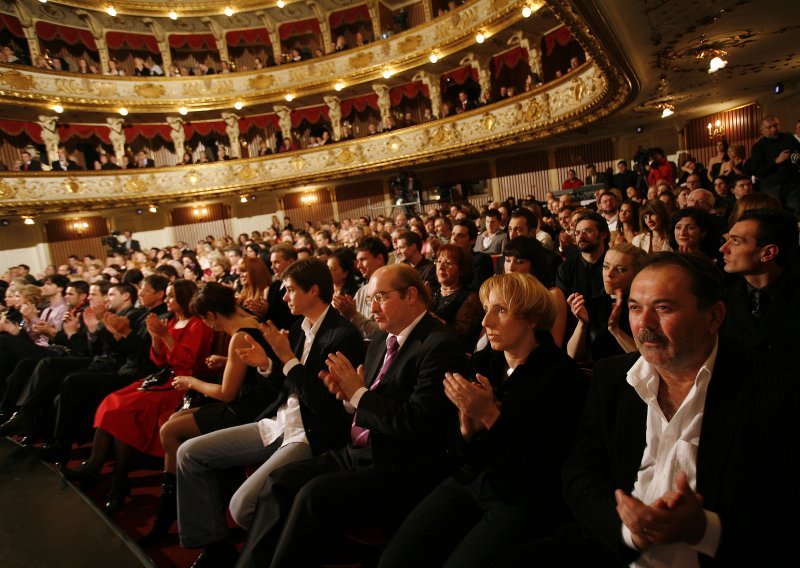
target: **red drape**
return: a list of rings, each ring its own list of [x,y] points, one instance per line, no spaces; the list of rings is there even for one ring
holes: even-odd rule
[[[226,125],[224,121],[210,121],[206,122],[193,122],[186,125],[186,137],[191,138],[196,134],[202,136],[207,136],[212,133],[216,133],[222,135],[226,135]]]
[[[550,55],[557,44],[562,46],[566,46],[571,41],[572,37],[570,31],[564,26],[563,26],[545,35],[543,39],[546,51],[546,55]]]
[[[350,25],[359,22],[370,22],[369,10],[366,4],[356,6],[343,10],[331,13],[329,20],[331,29],[335,29],[343,25]]]
[[[134,141],[137,137],[141,137],[147,140],[151,140],[157,137],[160,137],[166,141],[171,141],[170,133],[171,129],[169,125],[155,124],[134,124],[130,125],[126,125],[124,129],[127,143]]]
[[[35,142],[42,143],[41,132],[41,126],[37,123],[14,120],[0,120],[0,131],[11,136],[17,136],[24,133]]]
[[[420,92],[427,98],[429,97],[428,87],[420,82],[414,82],[402,85],[390,89],[390,96],[391,106],[397,106],[401,102],[403,98],[413,99],[417,97]]]
[[[213,34],[171,34],[169,37],[169,45],[175,49],[182,49],[187,47],[192,50],[197,51],[214,51],[217,49]]]
[[[95,136],[105,143],[110,143],[109,134],[109,128],[107,125],[85,124],[79,124],[66,123],[62,124],[58,124],[59,137],[62,141],[74,138],[88,139]]]
[[[309,19],[307,20],[297,21],[279,25],[279,35],[281,40],[286,40],[294,36],[309,34],[319,34],[320,32],[319,22],[315,19]]]
[[[240,132],[246,132],[252,128],[259,128],[263,129],[272,124],[273,129],[278,129],[278,118],[276,114],[267,114],[265,115],[249,116],[239,120]]]
[[[293,110],[291,114],[292,126],[296,128],[301,125],[302,121],[305,120],[312,124],[316,124],[323,119],[328,119],[329,109],[328,105],[322,105],[315,107],[310,107]]]
[[[146,51],[155,54],[159,53],[157,39],[153,36],[143,34],[113,31],[109,31],[106,36],[107,45],[111,49],[117,50],[122,49],[128,49],[140,51]]]
[[[97,50],[93,36],[89,30],[80,29],[57,25],[47,22],[40,21],[36,23],[36,31],[38,38],[47,41],[58,39],[70,45],[76,45],[80,44],[93,51]]]
[[[504,66],[510,69],[514,68],[522,61],[526,62],[528,57],[527,50],[521,47],[517,47],[493,57],[491,64],[494,71],[494,76],[498,78]]]
[[[479,81],[478,72],[474,67],[468,65],[443,73],[441,77],[442,84],[444,84],[447,78],[452,78],[455,83],[460,85],[466,82],[470,77],[477,82]]]
[[[257,46],[266,45],[270,45],[270,38],[267,30],[263,28],[257,28],[259,29],[236,30],[227,32],[226,37],[226,41],[228,46],[234,47],[242,45],[253,45]]]
[[[11,34],[19,38],[25,38],[24,32],[21,24],[17,18],[13,16],[5,14],[0,14],[0,29],[6,28]]]
[[[349,116],[353,111],[362,112],[368,107],[379,110],[378,103],[378,98],[377,94],[367,95],[343,100],[340,104],[342,116],[345,117]]]

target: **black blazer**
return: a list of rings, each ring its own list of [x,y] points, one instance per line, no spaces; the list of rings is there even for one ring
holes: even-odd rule
[[[428,485],[439,480],[450,471],[454,463],[451,451],[453,438],[457,426],[457,413],[454,405],[445,397],[443,386],[444,374],[449,371],[463,373],[468,372],[468,364],[461,345],[453,332],[427,313],[414,328],[379,385],[361,397],[356,415],[356,424],[370,430],[369,440],[376,470],[380,475],[397,476],[399,481],[407,484]],[[381,332],[370,342],[365,363],[365,377],[369,388],[382,367],[386,351],[386,332]]]
[[[274,417],[292,392],[298,395],[303,422],[312,452],[316,455],[329,449],[337,448],[346,444],[349,437],[351,418],[344,409],[343,404],[330,393],[318,375],[320,371],[327,369],[325,362],[329,353],[342,352],[356,368],[364,361],[363,340],[357,328],[331,307],[321,323],[304,365],[295,365],[285,377],[281,373],[280,362],[273,361],[273,373],[267,380],[273,387],[280,390],[280,395],[256,418]],[[296,357],[301,358],[305,342],[305,334],[301,327],[302,320],[297,320],[289,332],[289,340]]]
[[[798,530],[798,484],[794,478],[798,461],[797,423],[798,409],[797,369],[779,370],[773,361],[749,351],[742,346],[720,340],[718,355],[708,388],[697,458],[697,492],[704,496],[704,509],[718,513],[722,524],[721,540],[715,559],[700,555],[701,564],[711,566],[786,566],[786,562],[778,559],[783,552],[774,543]],[[638,352],[598,361],[594,369],[593,380],[576,447],[564,468],[564,492],[572,512],[584,526],[624,563],[631,563],[639,554],[625,545],[621,536],[621,521],[616,511],[614,492],[617,487],[629,493],[633,489],[645,447],[647,407],[626,380],[626,373],[638,358]]]
[[[69,171],[80,170],[79,165],[73,160],[69,159],[67,161],[67,165],[65,168],[62,164],[61,161],[57,160],[52,162],[51,165],[53,171]]]

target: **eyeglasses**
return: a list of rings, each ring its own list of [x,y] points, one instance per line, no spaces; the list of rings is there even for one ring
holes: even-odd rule
[[[372,305],[373,301],[377,301],[381,305],[388,301],[388,295],[394,292],[398,292],[402,290],[405,290],[409,287],[407,286],[401,288],[384,292],[378,292],[371,296],[367,296],[366,298],[367,305]]]
[[[576,229],[574,231],[574,235],[576,236],[580,236],[584,235],[587,236],[591,236],[597,234],[598,230],[593,228],[585,228],[580,230]]]

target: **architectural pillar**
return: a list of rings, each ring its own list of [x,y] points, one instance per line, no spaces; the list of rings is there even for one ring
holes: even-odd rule
[[[228,135],[229,143],[229,149],[231,158],[241,158],[241,148],[239,138],[240,133],[239,124],[239,119],[238,115],[231,113],[222,113],[221,116],[226,125],[226,134]]]
[[[162,26],[156,21],[150,18],[143,18],[142,20],[149,28],[156,39],[157,40],[158,48],[162,58],[162,68],[166,76],[171,76],[172,67],[173,67],[170,48],[167,35]]]
[[[341,120],[342,116],[341,114],[340,99],[335,96],[324,96],[324,100],[329,109],[329,120],[330,120],[333,132],[333,141],[339,141],[341,137]]]
[[[431,103],[431,108],[432,114],[435,118],[439,118],[442,104],[440,81],[439,77],[436,77],[425,71],[419,71],[413,76],[412,81],[417,82],[417,81],[421,82],[428,87],[429,95],[429,99]]]
[[[230,61],[228,52],[228,48],[225,36],[225,30],[215,21],[207,17],[201,18],[201,20],[209,29],[214,37],[216,45],[221,61],[227,61],[230,67]]]
[[[387,118],[391,118],[391,101],[389,93],[389,87],[384,84],[372,84],[372,89],[378,96],[378,105],[381,116],[382,124]]]
[[[124,124],[124,118],[107,118],[106,121],[109,125],[109,138],[112,144],[113,150],[121,165],[125,150],[126,138],[123,130]]]
[[[42,127],[41,136],[46,148],[47,156],[47,165],[58,160],[58,148],[60,144],[60,138],[57,129],[58,116],[49,116],[39,115],[38,120],[38,124]]]

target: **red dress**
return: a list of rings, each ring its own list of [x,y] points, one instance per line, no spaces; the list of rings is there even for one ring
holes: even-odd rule
[[[146,454],[163,457],[164,451],[160,441],[159,430],[182,400],[184,393],[173,388],[170,381],[159,387],[145,391],[137,390],[143,381],[138,380],[132,384],[107,396],[100,405],[96,413],[94,427],[103,429],[119,440]],[[151,349],[150,358],[159,367],[170,366],[176,375],[198,376],[206,369],[205,360],[210,353],[213,336],[212,330],[198,317],[192,317],[184,328],[175,329],[176,317],[169,321],[169,332],[175,341],[172,351],[167,353],[165,348],[158,354]]]

